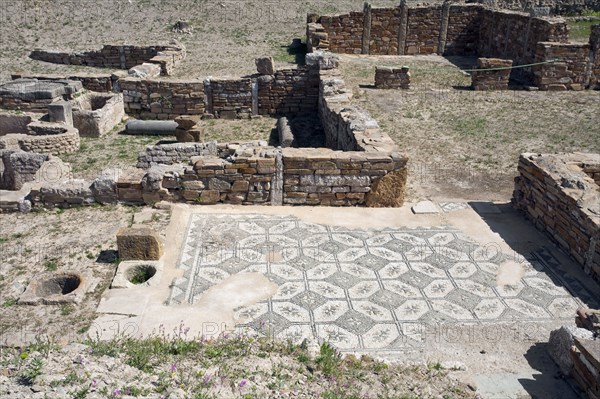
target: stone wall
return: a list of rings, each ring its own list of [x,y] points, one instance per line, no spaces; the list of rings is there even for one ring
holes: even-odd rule
[[[217,142],[209,142],[205,143],[179,143],[152,145],[147,146],[146,151],[139,153],[137,167],[146,169],[159,164],[170,165],[178,163],[187,163],[191,157],[202,156],[217,156]]]
[[[294,115],[316,112],[319,89],[318,71],[308,66],[299,66],[298,68],[277,70],[271,75],[257,75],[241,78],[212,78],[204,80],[180,81],[153,79],[121,78],[118,83],[124,94],[125,112],[140,119],[173,119],[177,116],[211,114],[219,118],[248,118],[252,115]]]
[[[385,54],[394,55],[398,54],[399,42],[399,31],[401,16],[401,11],[399,7],[394,8],[371,9],[371,16],[370,37],[368,51],[371,54]]]
[[[409,55],[422,54],[429,54],[442,53],[443,49],[438,49],[441,28],[442,6],[419,6],[421,7],[409,8],[408,15],[408,21],[406,39],[405,54]]]
[[[186,53],[185,48],[180,42],[174,45],[141,46],[127,45],[105,45],[101,49],[72,53],[50,50],[37,49],[31,52],[30,57],[35,60],[61,64],[128,69],[145,62],[161,64],[161,73],[164,75],[171,75],[175,65],[185,58]]]
[[[120,78],[119,85],[123,93],[125,112],[140,119],[172,119],[180,115],[201,115],[205,112],[204,89],[204,82],[199,80],[183,81],[149,79],[145,80],[137,78]]]
[[[0,137],[0,149],[5,149],[22,150],[28,152],[57,155],[77,151],[80,145],[80,139],[78,130],[62,123],[53,123],[33,122],[28,125],[29,134],[8,134]]]
[[[314,68],[304,66],[300,66],[296,69],[284,69],[275,71],[274,75],[265,75],[257,77],[258,91],[258,114],[263,115],[290,115],[308,113],[314,112],[317,107],[319,92],[319,80],[318,71]]]
[[[525,11],[529,11],[533,7],[540,7],[547,8],[550,13],[555,15],[578,14],[587,11],[600,11],[600,3],[596,0],[470,0],[468,1],[477,2],[495,8]]]
[[[50,156],[46,154],[35,154],[24,152],[20,150],[0,150],[0,189],[5,190],[20,190],[25,183],[34,181],[39,170],[45,162],[49,160]]]
[[[476,70],[472,72],[472,88],[475,90],[507,90],[510,76],[510,69],[512,65],[512,60],[505,60],[493,58],[479,58],[477,68],[482,70]]]
[[[600,24],[592,25],[592,31],[590,37],[590,59],[594,60],[591,64],[590,88],[600,89]]]
[[[445,39],[444,55],[477,55],[477,46],[479,39],[479,33],[481,22],[481,15],[482,7],[475,5],[458,5],[454,4],[450,6]]]
[[[348,14],[329,16],[320,16],[319,21],[327,35],[329,43],[329,51],[336,53],[358,54],[362,54],[362,39],[364,23],[364,12],[352,12]]]
[[[377,66],[375,73],[375,87],[382,89],[410,89],[410,73],[408,67],[394,68]]]
[[[363,11],[340,15],[326,16],[311,16],[307,28],[307,41],[312,49],[315,42],[319,48],[320,43],[325,43],[328,50],[337,53],[388,55],[404,54],[411,55],[421,54],[474,55],[491,58],[512,59],[517,66],[535,63],[538,42],[551,42],[564,43],[568,42],[568,26],[563,18],[536,18],[527,13],[485,8],[477,4],[420,5],[415,7],[408,7],[404,2],[398,7],[373,9],[367,4]],[[531,68],[513,69],[511,77],[531,83],[533,77]]]
[[[124,116],[123,96],[119,93],[109,94],[88,93],[73,100],[74,105],[73,112],[73,124],[79,131],[80,137],[100,137],[109,132],[118,124],[119,124]]]
[[[568,42],[568,28],[563,19],[530,18],[527,14],[503,10],[499,11],[484,9],[482,15],[478,52],[480,56],[493,58],[512,59],[515,66],[534,63],[536,59],[537,42]],[[531,68],[514,69],[510,78],[528,81],[532,80],[532,73]]]
[[[22,73],[14,73],[10,76],[13,80],[21,78],[43,80],[69,80],[80,81],[86,90],[98,92],[112,92],[114,84],[119,78],[113,74],[79,74],[75,75],[37,74],[20,72]]]
[[[536,57],[536,62],[544,62],[550,60],[555,60],[555,62],[533,66],[534,84],[542,90],[551,90],[558,91],[570,89],[575,90],[581,90],[587,87],[590,83],[590,77],[592,64],[590,64],[590,44],[576,43],[563,43],[539,42],[537,46]]]
[[[351,206],[367,204],[368,198],[376,181],[382,178],[392,171],[404,169],[406,165],[406,158],[385,153],[380,155],[357,151],[344,152],[327,149],[283,148],[283,203],[293,205]]]
[[[521,154],[518,166],[519,175],[515,180],[515,189],[512,200],[515,208],[524,212],[531,221],[577,261],[588,274],[600,282],[600,191],[597,182],[593,180],[600,171],[600,155],[578,153],[553,155]]]
[[[212,79],[205,80],[205,91],[207,94],[208,102],[207,111],[219,118],[231,119],[242,118],[249,118],[253,113],[253,81],[249,78],[233,78],[229,79],[225,78]]]

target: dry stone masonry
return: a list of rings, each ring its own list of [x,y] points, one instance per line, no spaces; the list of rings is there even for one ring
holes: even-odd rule
[[[383,89],[410,89],[410,73],[408,67],[395,68],[389,67],[383,67],[377,66],[375,73],[375,87]]]
[[[544,231],[579,263],[588,274],[600,281],[600,192],[598,183],[600,182],[600,154],[584,154],[540,155],[527,153],[520,156],[518,168],[519,175],[515,180],[515,190],[513,196],[513,205],[524,213],[539,229]]]
[[[75,107],[73,114],[73,124],[79,131],[80,137],[100,137],[109,132],[118,124],[119,124],[125,115],[123,101],[123,96],[121,93],[107,94],[89,92],[73,100]]]
[[[184,46],[179,41],[173,44],[167,45],[159,45],[146,47],[130,45],[105,45],[100,49],[74,53],[70,53],[52,50],[47,50],[37,49],[31,52],[30,57],[35,60],[61,64],[127,69],[146,63],[159,64],[162,75],[171,75],[175,66],[186,57],[186,51]]]
[[[511,59],[515,66],[544,64],[540,67],[528,66],[511,70],[511,78],[539,86],[541,90],[594,88],[598,81],[598,33],[593,29],[589,44],[568,43],[568,25],[563,18],[535,17],[529,13],[492,9],[476,4],[465,4],[421,5],[411,8],[404,1],[397,7],[376,9],[367,4],[363,11],[331,16],[309,15],[307,19],[307,43],[309,51],[328,50],[337,53],[387,55],[441,54],[446,55],[477,55],[488,58]]]
[[[491,58],[479,58],[477,68],[482,70],[477,70],[472,72],[472,88],[475,90],[507,90],[510,76],[510,69],[512,65],[512,60],[506,60]]]

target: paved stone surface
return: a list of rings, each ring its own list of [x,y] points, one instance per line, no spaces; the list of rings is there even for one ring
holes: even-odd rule
[[[469,205],[465,202],[440,202],[439,205],[442,210],[447,213],[454,211],[460,210],[469,209]]]
[[[433,214],[438,213],[440,212],[438,208],[434,202],[430,201],[421,201],[412,206],[411,210],[412,208],[413,213],[418,214]]]
[[[553,272],[556,261],[548,251],[535,252],[521,261],[524,274],[516,285],[496,286],[496,275],[503,262],[514,261],[514,257],[476,244],[459,231],[447,228],[357,230],[305,222],[292,216],[216,214],[193,214],[190,219],[178,267],[184,270],[183,277],[175,279],[168,304],[193,304],[203,292],[233,274],[247,272],[260,272],[280,287],[278,293],[268,300],[237,310],[236,316],[240,324],[247,332],[300,341],[305,338],[330,341],[341,349],[382,350],[387,352],[407,348],[420,339],[411,330],[416,324],[449,323],[483,324],[510,321],[544,321],[562,319],[571,323],[575,311],[581,304],[580,299],[590,303],[596,302],[577,282]]]

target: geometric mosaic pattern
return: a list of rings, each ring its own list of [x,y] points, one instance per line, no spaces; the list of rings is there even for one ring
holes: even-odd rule
[[[410,329],[421,323],[493,323],[501,321],[542,321],[552,319],[572,320],[575,310],[583,303],[571,294],[575,289],[578,298],[594,301],[574,280],[569,283],[552,271],[554,259],[547,251],[518,259],[526,269],[523,277],[516,285],[496,286],[496,274],[500,264],[516,256],[500,253],[496,247],[476,245],[459,231],[445,228],[359,230],[308,223],[291,216],[212,214],[192,214],[178,266],[185,274],[174,281],[169,304],[192,303],[208,288],[235,273],[260,272],[279,285],[278,293],[268,300],[237,310],[236,319],[248,333],[265,334],[298,342],[304,339],[329,341],[341,349],[392,350],[404,347],[416,339]]]

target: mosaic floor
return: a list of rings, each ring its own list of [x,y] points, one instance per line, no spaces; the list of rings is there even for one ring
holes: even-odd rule
[[[593,300],[579,284],[556,273],[555,260],[548,251],[528,255],[526,259],[513,254],[503,254],[493,245],[483,246],[475,244],[459,231],[442,228],[412,229],[354,230],[308,223],[290,216],[237,215],[225,214],[195,214],[191,217],[178,267],[185,270],[183,277],[174,281],[169,304],[192,303],[208,288],[235,273],[260,272],[279,285],[279,292],[269,300],[237,311],[242,327],[252,333],[267,333],[276,337],[300,341],[305,338],[331,341],[341,349],[388,350],[404,347],[413,340],[418,341],[411,330],[421,323],[431,326],[436,323],[494,323],[504,321],[540,321],[552,319],[572,320],[575,309],[581,306],[580,298],[589,303]],[[496,286],[496,274],[500,264],[510,259],[522,262],[526,273],[516,285]]]

